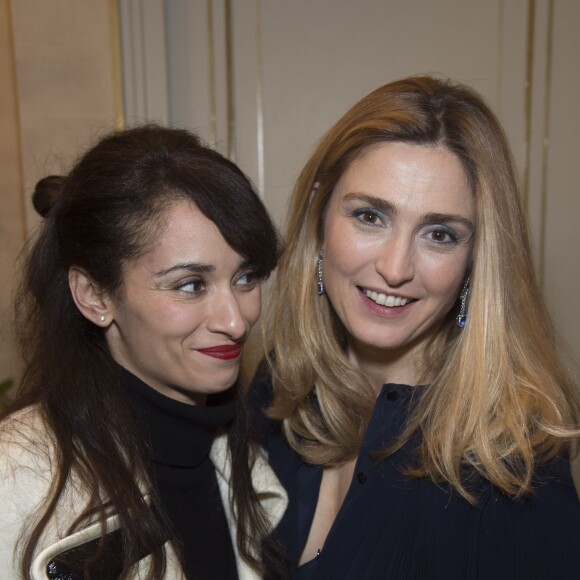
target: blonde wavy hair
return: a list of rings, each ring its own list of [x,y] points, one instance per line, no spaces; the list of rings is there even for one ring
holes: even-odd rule
[[[426,76],[406,78],[378,88],[353,106],[323,137],[299,177],[290,204],[285,248],[271,295],[269,356],[275,395],[269,416],[281,420],[289,444],[309,463],[324,466],[340,465],[357,455],[377,396],[366,377],[348,360],[345,350],[345,330],[326,297],[316,295],[316,262],[324,238],[323,215],[334,186],[350,163],[369,147],[386,141],[446,147],[460,159],[477,203],[467,326],[461,331],[452,323],[458,309],[451,309],[426,351],[422,368],[428,385],[415,400],[403,434],[379,455],[385,458],[419,434],[421,441],[415,465],[407,470],[408,475],[446,482],[469,501],[475,501],[464,474],[476,472],[513,497],[532,491],[534,466],[566,450],[578,424],[580,405],[573,381],[558,358],[555,333],[535,280],[527,224],[522,208],[513,161],[503,130],[492,112],[472,89],[446,80]]]

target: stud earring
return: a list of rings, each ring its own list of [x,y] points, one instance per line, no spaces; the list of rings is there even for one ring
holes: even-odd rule
[[[321,250],[318,257],[317,266],[317,289],[318,295],[324,295],[325,291],[323,280],[323,250]]]
[[[101,323],[105,322],[106,318],[106,316],[104,315],[100,315],[99,318],[99,320]]]
[[[458,316],[456,318],[456,325],[460,328],[464,328],[466,324],[467,318],[467,311],[466,309],[467,305],[467,301],[470,290],[470,280],[471,279],[467,278],[462,289],[459,297],[460,303],[460,308]]]

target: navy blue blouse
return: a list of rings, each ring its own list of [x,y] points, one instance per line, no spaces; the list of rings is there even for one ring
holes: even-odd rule
[[[403,476],[400,468],[411,463],[410,449],[404,448],[385,461],[378,463],[369,456],[369,451],[381,449],[400,432],[407,414],[413,388],[404,385],[388,384],[381,389],[356,465],[350,487],[318,558],[297,567],[297,563],[305,545],[316,507],[323,469],[305,463],[286,443],[278,423],[268,420],[261,411],[269,405],[272,396],[270,378],[260,371],[251,386],[251,403],[258,413],[257,422],[263,446],[268,450],[271,465],[288,492],[289,507],[276,532],[292,563],[292,578],[299,580],[349,579],[430,580],[580,580],[580,504],[571,479],[568,460],[560,459],[542,467],[536,474],[536,494],[520,501],[512,499],[483,480],[479,486],[479,503],[474,507],[444,485],[437,485],[426,479],[415,479]]]

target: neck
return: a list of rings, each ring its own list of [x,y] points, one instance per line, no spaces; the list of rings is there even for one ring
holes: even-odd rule
[[[421,380],[421,366],[425,344],[420,343],[397,349],[382,349],[358,343],[353,340],[349,342],[348,351],[349,358],[367,377],[378,395],[383,384],[390,383],[417,385]]]

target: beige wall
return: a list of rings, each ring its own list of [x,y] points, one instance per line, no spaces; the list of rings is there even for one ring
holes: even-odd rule
[[[526,193],[535,247],[535,260],[549,307],[574,353],[580,353],[580,307],[574,299],[580,287],[580,229],[575,221],[580,209],[580,187],[575,138],[580,129],[580,40],[575,25],[580,19],[580,3],[575,0],[328,0],[190,0],[157,1],[118,0],[123,16],[125,72],[128,121],[155,118],[195,129],[222,151],[232,154],[258,186],[271,212],[282,222],[287,199],[299,169],[319,136],[355,101],[377,85],[408,74],[428,71],[450,76],[476,87],[497,111],[509,135]],[[16,372],[6,323],[13,280],[13,258],[37,220],[28,201],[35,181],[47,173],[65,171],[72,157],[99,133],[119,122],[120,108],[119,64],[115,18],[117,1],[109,0],[0,0],[0,119],[2,134],[0,149],[0,379]]]
[[[547,110],[546,147],[543,206],[540,211],[543,221],[543,228],[536,237],[543,254],[542,269],[543,289],[549,306],[557,321],[562,334],[568,340],[577,360],[580,360],[580,304],[577,298],[580,291],[580,157],[577,140],[580,133],[580,39],[577,26],[580,21],[580,3],[575,0],[556,0],[553,23],[554,37],[552,56],[551,84],[552,89]]]
[[[171,0],[158,29],[148,26],[148,35],[169,48],[163,67],[139,59],[138,67],[144,78],[156,75],[156,89],[163,88],[169,111],[135,109],[136,117],[161,118],[196,129],[217,148],[232,155],[257,184],[270,210],[279,222],[283,222],[289,194],[299,170],[318,138],[350,105],[376,86],[409,74],[434,73],[452,77],[480,91],[500,117],[508,135],[519,170],[533,235],[535,265],[551,312],[574,353],[580,353],[580,307],[574,299],[580,288],[580,228],[575,224],[580,202],[580,185],[575,138],[580,131],[580,38],[576,30],[580,17],[580,2],[573,0],[301,0],[215,0],[209,4],[201,0]],[[149,88],[136,85],[131,88],[146,103]],[[145,4],[138,18],[145,19],[148,12]],[[129,37],[137,32],[123,28]]]
[[[18,99],[13,50],[10,6],[8,0],[0,0],[0,189],[0,382],[15,375],[18,365],[13,345],[13,337],[10,329],[11,319],[11,297],[14,286],[14,261],[24,241],[26,228],[22,195],[23,186],[22,181],[18,111]]]
[[[65,172],[74,156],[98,134],[115,126],[120,114],[120,78],[116,68],[119,56],[116,50],[115,3],[103,0],[52,0],[48,2],[33,0],[0,0],[0,200],[0,380],[18,375],[19,369],[7,321],[11,315],[11,295],[14,285],[14,259],[22,247],[27,233],[32,234],[38,221],[30,202],[30,196],[38,179],[48,174]]]

